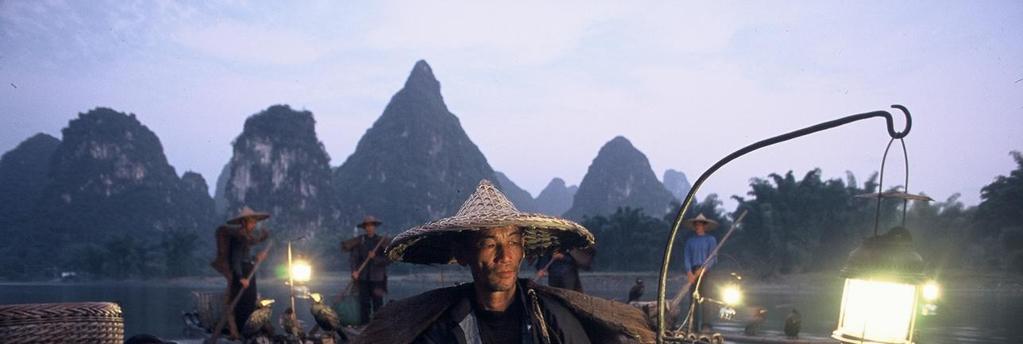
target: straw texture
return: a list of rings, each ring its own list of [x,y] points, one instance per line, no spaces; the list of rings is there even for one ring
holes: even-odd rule
[[[581,225],[575,222],[547,215],[521,212],[488,180],[482,180],[473,194],[465,201],[460,209],[455,215],[412,228],[396,236],[385,251],[391,260],[423,264],[445,264],[454,263],[454,250],[460,233],[478,231],[482,229],[512,225],[522,228],[527,255],[538,255],[557,248],[565,250],[573,248],[583,248],[592,246],[595,242],[593,235]]]

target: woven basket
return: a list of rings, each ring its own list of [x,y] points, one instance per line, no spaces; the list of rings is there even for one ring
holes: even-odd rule
[[[224,293],[220,292],[207,292],[193,291],[192,293],[195,303],[195,308],[199,317],[200,325],[209,332],[213,330],[220,318],[224,308]]]
[[[120,344],[124,342],[124,328],[122,312],[118,304],[106,302],[87,302],[85,303],[60,303],[0,305],[0,343],[12,344],[29,343],[101,343]]]

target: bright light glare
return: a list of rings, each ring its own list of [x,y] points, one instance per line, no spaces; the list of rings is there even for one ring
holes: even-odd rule
[[[311,279],[312,269],[309,263],[301,260],[297,260],[292,263],[290,274],[293,280],[297,282],[307,282]]]
[[[847,279],[843,295],[842,306],[843,311],[842,322],[836,332],[836,336],[840,333],[850,337],[859,338],[869,341],[888,343],[908,343],[910,325],[914,316],[915,292],[915,285],[881,281],[853,279]]]
[[[725,287],[722,291],[722,298],[724,302],[728,305],[733,306],[739,304],[742,300],[742,294],[740,289],[735,285]]]
[[[940,296],[940,287],[938,283],[934,281],[929,281],[924,284],[922,291],[922,295],[925,300],[931,302],[936,301]]]

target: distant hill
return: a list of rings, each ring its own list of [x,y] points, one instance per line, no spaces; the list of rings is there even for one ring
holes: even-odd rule
[[[495,171],[496,181],[497,186],[520,211],[529,212],[536,212],[536,207],[535,202],[532,196],[529,192],[519,187],[501,172]]]
[[[227,216],[225,213],[227,209],[226,190],[228,180],[231,174],[231,163],[229,160],[223,167],[220,173],[217,177],[213,196],[215,213],[218,218],[223,218]]]
[[[675,199],[681,201],[688,193],[691,188],[691,185],[684,173],[673,169],[668,169],[664,172],[662,180],[665,187],[672,195]]]
[[[28,217],[49,181],[49,164],[53,153],[60,144],[60,140],[47,134],[39,133],[18,144],[14,149],[5,153],[0,158],[0,235],[7,228],[23,221]]]
[[[353,226],[367,213],[376,216],[384,222],[383,231],[395,233],[424,222],[453,214],[461,205],[481,179],[495,180],[496,175],[479,148],[469,139],[456,116],[449,111],[444,102],[440,86],[430,66],[424,61],[419,61],[414,66],[403,88],[394,95],[382,114],[360,140],[353,154],[334,171],[334,180],[346,225]]]
[[[643,209],[646,214],[659,218],[666,213],[673,197],[655,175],[645,155],[637,149],[624,137],[618,136],[607,143],[600,149],[579,186],[572,206],[564,215],[571,219],[581,219],[585,216],[606,215],[613,213],[619,207],[627,207]]]
[[[32,221],[23,227],[18,237],[10,238],[9,242],[19,243],[15,250],[3,253],[21,258],[22,273],[53,273],[52,268],[84,265],[83,257],[77,256],[83,249],[117,240],[124,243],[156,240],[168,232],[193,233],[208,229],[212,222],[212,201],[205,191],[205,182],[199,174],[189,173],[180,179],[165,157],[159,138],[134,116],[106,108],[97,108],[73,118],[62,132],[62,140],[54,151],[49,164],[49,180],[33,212]],[[134,258],[126,257],[121,259],[148,259],[149,253]],[[109,247],[142,248],[136,245],[121,246],[115,244]],[[69,254],[53,255],[58,249]]]
[[[554,216],[560,216],[571,208],[575,193],[579,188],[575,186],[566,187],[564,180],[556,177],[552,179],[536,198],[535,203],[538,212]]]
[[[246,119],[242,133],[235,139],[233,153],[224,192],[226,203],[224,218],[230,218],[246,206],[272,215],[267,224],[276,231],[275,235],[283,234],[287,237],[296,237],[308,234],[315,235],[322,231],[334,231],[338,229],[339,213],[331,180],[329,158],[315,132],[315,121],[311,112],[294,110],[286,105],[275,105]]]

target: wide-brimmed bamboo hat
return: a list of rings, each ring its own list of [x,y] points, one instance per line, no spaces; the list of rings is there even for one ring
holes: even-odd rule
[[[409,229],[395,237],[385,251],[390,260],[422,264],[446,264],[455,263],[455,251],[460,236],[487,228],[499,227],[513,225],[522,228],[526,255],[540,255],[554,249],[584,248],[593,246],[595,242],[593,235],[581,225],[575,222],[547,215],[521,212],[488,180],[482,180],[475,191],[464,203],[454,216],[444,218]]]
[[[267,213],[257,212],[253,210],[246,205],[237,216],[227,221],[228,224],[241,224],[244,218],[253,218],[256,222],[261,221],[266,219],[270,217],[270,214]]]
[[[693,224],[697,222],[702,222],[706,223],[705,228],[706,231],[711,231],[718,227],[719,223],[717,221],[710,219],[706,217],[701,213],[694,217],[685,221],[685,226],[691,229],[695,229]]]
[[[365,228],[366,225],[371,224],[377,227],[379,227],[382,223],[382,222],[378,220],[378,219],[371,215],[366,215],[360,224],[357,225],[358,228]]]

